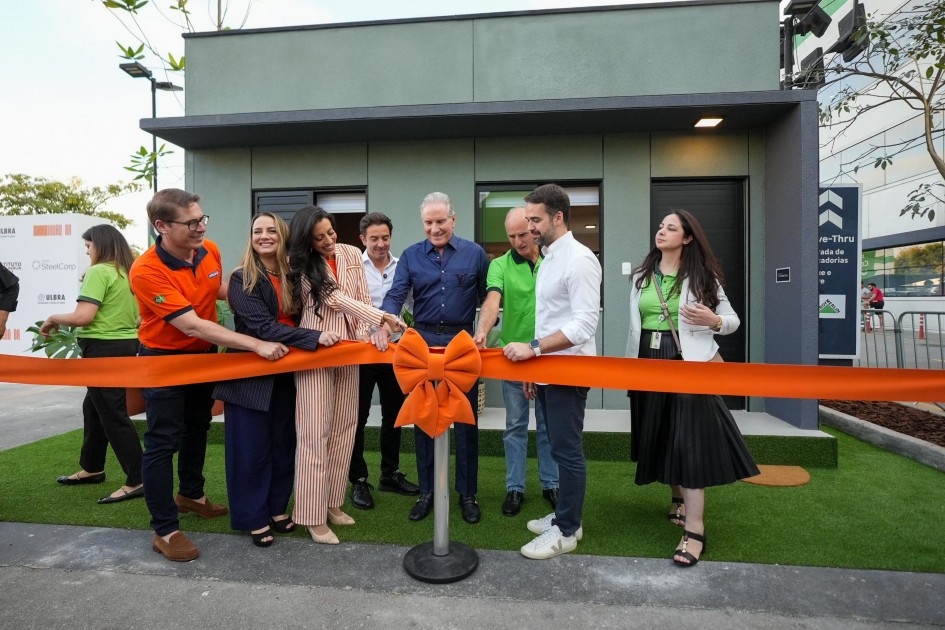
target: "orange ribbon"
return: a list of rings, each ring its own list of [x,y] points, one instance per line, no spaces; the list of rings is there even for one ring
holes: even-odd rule
[[[550,355],[527,361],[514,363],[505,358],[501,349],[481,350],[481,376],[486,378],[614,389],[807,399],[837,399],[875,401],[903,400],[925,402],[945,402],[945,371],[932,369],[865,368],[747,363],[690,362],[624,358]],[[294,349],[282,360],[269,362],[251,353],[242,353],[64,360],[7,355],[0,355],[0,382],[32,384],[103,387],[158,387],[241,378],[344,365],[392,363],[393,347],[382,353],[364,342],[346,341],[314,352]]]
[[[403,392],[409,393],[397,417],[395,427],[414,424],[432,438],[439,436],[453,423],[475,424],[475,417],[469,401],[465,395],[478,380],[482,361],[478,350],[472,338],[465,330],[454,337],[442,352],[431,351],[424,339],[414,329],[408,329],[397,344],[393,359],[393,370]]]

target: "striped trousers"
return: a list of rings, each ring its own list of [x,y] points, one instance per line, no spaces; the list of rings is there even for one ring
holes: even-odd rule
[[[301,371],[296,373],[297,396],[296,401],[296,429],[297,435],[295,485],[295,498],[293,520],[300,525],[311,526],[326,524],[328,507],[340,507],[344,502],[348,473],[357,424],[359,371],[357,365]]]

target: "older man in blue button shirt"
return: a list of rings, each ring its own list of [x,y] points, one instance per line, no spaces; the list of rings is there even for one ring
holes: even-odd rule
[[[385,297],[381,310],[399,315],[411,288],[413,292],[415,328],[430,346],[445,346],[463,329],[472,336],[476,310],[485,299],[489,259],[480,245],[454,235],[455,211],[449,196],[440,192],[432,192],[423,199],[420,209],[426,239],[407,248],[399,260],[392,286]],[[463,520],[477,524],[481,515],[475,496],[478,482],[478,427],[473,425],[459,424],[454,427],[456,438],[456,461],[455,488],[459,494]],[[417,522],[427,517],[433,506],[433,439],[416,428],[416,454],[421,495],[408,517]],[[475,414],[477,410],[477,393],[475,387],[467,394]]]

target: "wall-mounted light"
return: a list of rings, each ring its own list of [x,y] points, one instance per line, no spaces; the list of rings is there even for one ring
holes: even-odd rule
[[[598,226],[594,224],[590,224],[588,225],[584,225],[585,229],[596,229],[597,227]]]
[[[713,128],[717,126],[725,119],[721,116],[702,116],[694,125],[695,128]]]

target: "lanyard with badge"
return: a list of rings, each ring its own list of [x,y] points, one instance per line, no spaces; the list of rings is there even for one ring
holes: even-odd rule
[[[660,325],[664,321],[668,320],[669,327],[677,348],[677,352],[682,356],[681,345],[678,337],[663,294],[662,285],[664,275],[656,270],[652,280],[658,296],[661,307],[661,313],[659,317]],[[650,349],[658,350],[660,347],[662,332],[656,331],[651,334]]]

